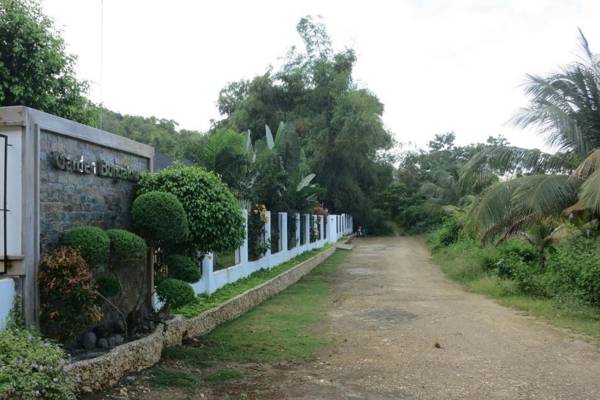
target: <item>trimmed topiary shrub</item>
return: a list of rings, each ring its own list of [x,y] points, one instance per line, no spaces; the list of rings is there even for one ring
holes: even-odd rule
[[[191,283],[197,282],[201,276],[201,272],[197,263],[189,257],[181,255],[171,255],[165,260],[168,267],[168,273],[169,277]]]
[[[132,207],[132,221],[133,229],[148,241],[152,246],[169,245],[177,244],[187,239],[189,231],[186,213],[181,203],[174,194],[158,191],[153,191],[143,192],[143,194],[139,195],[135,200]]]
[[[90,269],[78,250],[66,247],[60,247],[41,260],[39,272],[39,284],[42,328],[47,336],[65,342],[75,338],[81,331],[100,319],[102,315],[97,303],[97,296],[96,285],[93,279]]]
[[[147,248],[145,241],[138,235],[122,229],[111,229],[106,231],[106,233],[110,239],[110,257],[111,265],[115,265],[130,262],[139,262],[144,260],[146,256]]]
[[[192,286],[187,282],[177,279],[169,278],[162,281],[157,288],[157,294],[160,300],[164,302],[167,308],[177,308],[193,302],[196,296]]]
[[[107,273],[99,275],[95,279],[98,288],[98,292],[103,296],[109,298],[118,295],[121,291],[121,286],[118,279],[111,273]]]
[[[156,173],[143,174],[138,184],[138,191],[140,195],[154,191],[168,192],[176,196],[182,204],[188,219],[190,234],[189,239],[189,250],[199,250],[205,252],[216,252],[227,251],[238,247],[242,244],[244,237],[244,219],[237,200],[233,194],[218,176],[199,167],[171,167]]]
[[[110,240],[107,234],[101,229],[97,227],[87,226],[72,229],[63,236],[62,243],[65,246],[78,250],[80,254],[89,265],[94,266],[105,264],[108,260],[110,244]]]
[[[15,328],[11,328],[0,332],[0,399],[35,399],[58,400],[75,400],[74,383],[64,368],[66,363],[66,356],[60,347],[35,335],[28,331]]]

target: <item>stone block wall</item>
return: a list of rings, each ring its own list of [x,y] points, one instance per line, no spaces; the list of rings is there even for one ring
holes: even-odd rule
[[[40,239],[41,254],[44,255],[58,243],[62,234],[73,227],[85,225],[97,226],[105,229],[112,228],[125,228],[129,225],[130,209],[134,194],[135,183],[128,180],[104,177],[93,174],[82,174],[56,168],[52,161],[52,152],[61,152],[78,158],[82,156],[88,162],[101,160],[123,166],[128,166],[135,171],[149,171],[150,161],[146,158],[51,132],[41,130],[40,137]]]

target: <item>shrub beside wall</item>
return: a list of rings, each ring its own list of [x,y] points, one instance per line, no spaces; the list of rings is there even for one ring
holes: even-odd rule
[[[144,174],[138,184],[138,196],[155,191],[166,192],[175,195],[181,203],[186,213],[189,225],[189,248],[204,252],[216,252],[227,251],[239,247],[244,239],[244,220],[237,200],[233,194],[218,176],[199,167],[172,167],[156,173]]]
[[[73,340],[83,329],[100,320],[102,315],[97,300],[97,289],[90,270],[86,262],[77,250],[66,247],[60,247],[42,259],[40,264],[39,281],[41,312],[41,321],[44,332],[47,336],[63,342]]]
[[[71,230],[65,234],[62,240],[62,245],[78,250],[83,258],[91,266],[97,266],[107,264],[110,245],[110,240],[107,234],[101,229],[97,227],[87,226],[76,228]]]
[[[74,383],[64,369],[66,362],[66,354],[56,345],[39,337],[28,331],[16,328],[10,328],[0,332],[0,399],[20,399],[75,400]]]

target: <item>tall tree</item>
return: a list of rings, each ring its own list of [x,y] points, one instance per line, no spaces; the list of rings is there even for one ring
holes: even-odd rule
[[[238,131],[251,130],[253,140],[263,137],[263,125],[276,126],[282,121],[292,124],[299,136],[311,170],[317,175],[315,179],[325,190],[323,199],[327,207],[334,212],[349,212],[355,214],[355,221],[370,224],[374,193],[383,189],[391,180],[392,166],[380,155],[393,144],[391,135],[384,127],[381,119],[384,107],[374,94],[363,88],[358,88],[351,76],[356,59],[355,53],[350,49],[334,52],[325,26],[320,20],[309,16],[301,19],[297,26],[297,30],[304,43],[304,49],[291,48],[281,69],[275,72],[270,71],[251,80],[232,83],[222,90],[219,99],[219,109],[225,116],[218,124],[222,126],[229,126]]]
[[[66,53],[64,41],[56,29],[52,20],[44,15],[39,4],[33,0],[0,0],[0,106],[24,105],[91,125],[95,122],[97,111],[85,96],[88,86],[87,82],[77,79],[74,70],[76,57]]]

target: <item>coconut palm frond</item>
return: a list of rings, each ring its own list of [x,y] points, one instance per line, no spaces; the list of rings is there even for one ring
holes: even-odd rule
[[[600,169],[600,147],[591,152],[579,165],[575,171],[575,176],[579,177],[584,179],[590,176],[591,174]]]
[[[579,196],[582,203],[586,207],[592,210],[596,215],[600,213],[600,169],[596,169],[591,175],[590,174],[581,186]]]
[[[478,230],[483,241],[488,241],[499,235],[505,238],[515,234],[540,221],[554,215],[560,215],[565,208],[575,202],[577,198],[577,182],[565,175],[534,175],[516,178],[505,182],[497,183],[485,191],[468,215],[468,222]]]
[[[567,207],[573,204],[577,201],[577,181],[565,175],[532,175],[515,179],[518,183],[518,187],[515,189],[512,201],[521,214],[531,214],[540,216],[558,215]]]

